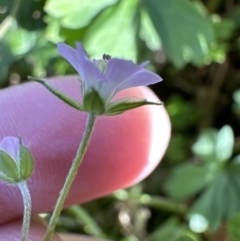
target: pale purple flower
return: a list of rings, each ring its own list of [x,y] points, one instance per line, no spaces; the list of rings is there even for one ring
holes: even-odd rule
[[[81,77],[84,84],[84,88],[85,92],[90,88],[94,88],[106,102],[110,101],[113,96],[120,91],[129,88],[133,87],[153,84],[161,81],[163,79],[156,74],[145,69],[144,68],[146,64],[136,65],[131,61],[116,58],[112,58],[105,62],[104,60],[96,60],[90,61],[87,56],[81,44],[77,42],[75,49],[63,43],[58,43],[58,49],[59,53],[75,68]]]
[[[87,56],[81,44],[77,43],[77,50],[63,43],[58,43],[58,49],[59,53],[76,69],[80,76],[82,99],[82,103],[81,103],[59,91],[52,86],[45,80],[29,76],[29,79],[39,82],[46,87],[49,91],[69,105],[78,110],[99,115],[106,115],[108,116],[121,114],[126,111],[146,105],[160,105],[163,103],[157,102],[152,102],[145,99],[141,99],[131,96],[113,101],[112,99],[117,92],[128,88],[153,84],[161,81],[163,79],[156,74],[145,69],[144,69],[149,62],[142,63],[141,65],[136,65],[131,61],[124,60],[122,59],[112,58],[108,55],[104,54],[102,59],[90,61]]]
[[[18,162],[19,158],[19,152],[20,142],[19,138],[18,138],[11,136],[6,136],[8,137],[4,137],[4,138],[0,143],[0,150],[4,151],[9,155],[13,158],[12,159]]]

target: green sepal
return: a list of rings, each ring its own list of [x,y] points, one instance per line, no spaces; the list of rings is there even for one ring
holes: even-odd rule
[[[83,106],[77,101],[68,96],[67,96],[63,93],[57,90],[47,83],[47,81],[43,79],[39,79],[34,77],[28,76],[28,79],[31,80],[35,81],[42,84],[43,85],[52,93],[67,104],[78,110],[83,111]]]
[[[26,180],[32,175],[34,168],[34,161],[32,156],[30,152],[26,147],[22,145],[21,141],[20,140],[19,155],[19,168],[20,176],[21,180]]]
[[[107,105],[107,109],[105,115],[117,115],[122,113],[125,111],[140,107],[146,105],[162,105],[162,103],[160,103],[150,102],[145,99],[139,99],[135,97],[130,97],[132,98],[124,98],[111,102]]]
[[[2,180],[8,183],[9,184],[16,184],[17,183],[14,179],[9,177],[6,175],[2,173],[0,173],[0,180]]]
[[[98,115],[100,115],[104,114],[105,110],[105,103],[104,101],[97,91],[93,88],[89,88],[86,92],[83,98],[83,103],[84,111],[94,113]]]
[[[20,181],[19,180],[18,172],[18,168],[16,163],[13,159],[12,157],[2,150],[0,150],[0,170],[2,173],[3,174],[7,176],[7,178],[13,179],[16,182]]]

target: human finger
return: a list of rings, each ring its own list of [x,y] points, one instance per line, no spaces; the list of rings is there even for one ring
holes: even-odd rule
[[[53,208],[82,137],[86,124],[87,114],[73,109],[54,96],[38,83],[28,83],[1,91],[0,100],[1,125],[0,132],[0,139],[9,135],[17,136],[21,135],[24,143],[29,146],[35,160],[35,172],[28,182],[32,198],[32,209],[34,213],[47,212]],[[170,134],[170,122],[163,106],[144,106],[113,117],[99,117],[88,149],[65,204],[67,206],[85,201],[108,194],[118,189],[129,186],[141,180],[153,170],[160,160],[164,153],[168,143]],[[1,182],[0,187],[0,223],[21,216],[23,212],[23,205],[20,193],[16,187],[9,187]],[[65,93],[76,99],[80,99],[80,87],[76,76],[51,78],[51,84]],[[129,96],[134,96],[147,99],[151,101],[158,101],[155,95],[146,87],[127,89],[118,94],[117,98]]]

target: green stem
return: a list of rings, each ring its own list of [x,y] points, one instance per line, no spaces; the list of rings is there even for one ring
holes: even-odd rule
[[[21,241],[26,241],[29,232],[31,216],[31,198],[29,190],[27,186],[27,185],[26,181],[21,181],[23,182],[18,183],[18,188],[19,186],[23,199],[24,209],[23,222],[21,234]]]
[[[57,222],[61,212],[63,208],[64,202],[67,196],[77,172],[79,167],[82,162],[85,153],[90,140],[91,135],[93,131],[96,118],[96,117],[93,113],[89,113],[86,130],[85,131],[83,135],[83,137],[79,147],[77,151],[76,157],[74,159],[71,167],[69,171],[64,185],[61,191],[55,207],[51,218],[44,238],[44,241],[50,241],[50,240],[52,236]]]
[[[184,214],[186,213],[187,209],[188,209],[186,205],[182,203],[177,203],[171,200],[158,196],[153,196],[146,194],[142,194],[140,198],[137,200],[138,199],[133,200],[142,204],[148,205],[148,206],[164,210],[175,213]]]
[[[88,234],[93,236],[97,238],[107,238],[107,234],[106,236],[103,231],[99,226],[97,223],[86,210],[82,207],[78,205],[73,205],[75,206],[72,206],[66,210],[68,214],[70,214],[76,220],[80,220],[82,224],[85,228],[86,229]]]
[[[118,200],[126,201],[125,200],[134,202],[135,203],[146,205],[150,207],[156,208],[158,209],[167,211],[180,214],[184,214],[187,212],[188,208],[186,204],[182,203],[175,202],[173,201],[160,196],[153,196],[143,193],[137,196],[133,197],[125,190],[120,190],[111,195]]]
[[[3,38],[11,26],[15,17],[16,17],[18,11],[21,4],[21,0],[15,0],[15,3],[9,15],[10,16],[7,16],[1,24],[0,27],[0,41]]]

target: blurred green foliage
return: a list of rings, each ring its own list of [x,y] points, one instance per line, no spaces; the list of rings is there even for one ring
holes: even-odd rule
[[[91,58],[98,57],[103,53],[140,62],[150,59],[152,64],[148,67],[165,78],[162,83],[152,87],[155,92],[164,102],[172,123],[172,138],[165,156],[160,166],[146,180],[127,190],[121,190],[107,197],[79,206],[75,206],[64,211],[58,226],[59,231],[87,234],[102,238],[125,241],[227,241],[240,241],[240,124],[240,3],[236,1],[204,0],[101,0],[95,1],[81,0],[10,0],[0,0],[0,88],[24,82],[28,75],[39,77],[76,73],[57,52],[56,45],[60,40],[74,46],[76,41],[82,42]]]

